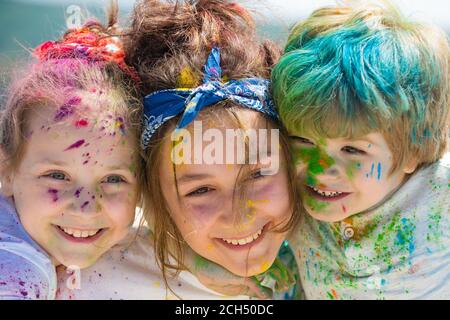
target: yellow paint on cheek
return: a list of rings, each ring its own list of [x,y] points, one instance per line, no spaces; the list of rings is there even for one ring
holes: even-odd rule
[[[270,264],[268,261],[266,261],[262,263],[261,266],[261,272],[263,272],[267,270],[268,268],[269,270]]]
[[[206,249],[208,250],[206,251],[212,251],[214,247],[213,246],[212,244],[208,244]]]
[[[96,202],[96,212],[100,212],[102,209],[102,207],[100,203],[98,202]]]
[[[153,284],[153,286],[157,287],[161,287],[161,282],[159,281],[154,281]]]

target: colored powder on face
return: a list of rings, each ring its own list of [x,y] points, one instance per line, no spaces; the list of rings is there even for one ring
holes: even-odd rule
[[[328,204],[330,203],[320,201],[308,195],[305,198],[306,205],[312,209],[314,211],[318,212],[323,210],[330,205]]]
[[[89,124],[87,120],[83,119],[76,121],[75,124],[76,127],[84,127],[88,125]]]
[[[115,126],[117,129],[118,127],[122,135],[125,135],[125,128],[124,121],[122,117],[117,117],[116,119]]]
[[[343,212],[346,213],[347,209],[346,209],[345,205],[342,205]]]
[[[75,106],[80,104],[81,100],[81,97],[72,97],[58,109],[54,117],[54,121],[59,121],[73,114],[74,112],[74,108]]]
[[[371,168],[370,177],[373,177],[373,174],[375,166],[374,163],[372,163]]]
[[[381,163],[378,163],[377,170],[378,175],[377,173],[377,179],[380,180],[381,178]]]
[[[64,150],[65,151],[72,150],[70,149],[78,148],[84,144],[86,140],[82,139],[80,140],[79,140],[74,143]]]
[[[199,271],[207,269],[210,264],[210,262],[204,258],[200,256],[197,255],[194,260],[195,268],[196,271]]]
[[[354,177],[354,171],[356,170],[360,170],[361,168],[361,164],[359,162],[353,161],[346,169],[346,173],[348,178],[351,179]]]
[[[54,189],[48,189],[48,193],[52,195],[52,199],[54,203],[55,202],[58,200],[58,190]]]
[[[316,175],[323,173],[335,163],[334,159],[327,155],[322,149],[318,147],[313,148],[297,148],[294,152],[294,156],[296,166],[301,162],[307,165],[306,176],[306,183],[311,186],[317,185]]]
[[[81,193],[84,188],[85,187],[80,187],[82,188],[77,189],[74,194],[75,197],[78,198],[79,198]]]

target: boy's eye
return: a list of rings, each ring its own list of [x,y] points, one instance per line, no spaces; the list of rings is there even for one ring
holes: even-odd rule
[[[366,154],[366,152],[362,150],[349,146],[346,146],[341,149],[341,150],[349,154]]]
[[[50,173],[45,175],[44,177],[47,177],[56,180],[60,180],[62,181],[67,180],[67,175],[61,172],[52,172]]]
[[[191,192],[186,195],[187,197],[196,196],[200,196],[212,191],[214,191],[215,190],[209,187],[201,187],[201,188],[194,190],[196,191]]]
[[[306,145],[313,146],[315,145],[312,141],[306,138],[302,137],[294,136],[289,137],[295,142],[298,143]]]
[[[115,175],[110,175],[112,176],[108,176],[104,181],[106,183],[116,184],[118,183],[125,182],[125,181],[121,176]]]

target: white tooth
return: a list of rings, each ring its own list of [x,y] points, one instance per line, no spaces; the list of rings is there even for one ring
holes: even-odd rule
[[[64,231],[69,234],[72,235],[73,235],[74,231],[72,229],[68,228],[64,228]]]
[[[239,239],[238,241],[239,245],[243,245],[246,244],[246,240],[244,239]]]
[[[91,230],[93,231],[89,231],[88,235],[91,236],[95,235],[98,231],[99,230]]]
[[[247,237],[245,241],[247,242],[245,243],[249,243],[253,241],[254,240],[253,236],[248,236],[250,237]]]
[[[231,241],[233,245],[237,245],[238,243],[238,241],[237,240],[233,240]]]
[[[89,231],[82,231],[81,233],[81,237],[85,238],[89,236]]]
[[[77,230],[73,233],[73,236],[78,238],[81,237],[81,231]]]

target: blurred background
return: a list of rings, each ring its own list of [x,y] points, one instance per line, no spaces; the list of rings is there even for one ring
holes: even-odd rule
[[[103,20],[105,19],[104,8],[108,1],[104,0],[0,0],[0,75],[2,82],[1,89],[7,83],[11,68],[21,64],[22,60],[29,57],[29,50],[44,41],[58,39],[67,28],[84,22],[86,18],[95,16]],[[290,27],[297,21],[304,18],[317,8],[345,0],[236,0],[238,2],[251,9],[255,16],[261,36],[268,37],[282,45],[286,39]],[[450,0],[393,0],[406,15],[425,21],[430,21],[439,25],[450,35]],[[120,12],[120,22],[122,26],[127,25],[130,13],[134,4],[135,0],[119,0]]]

